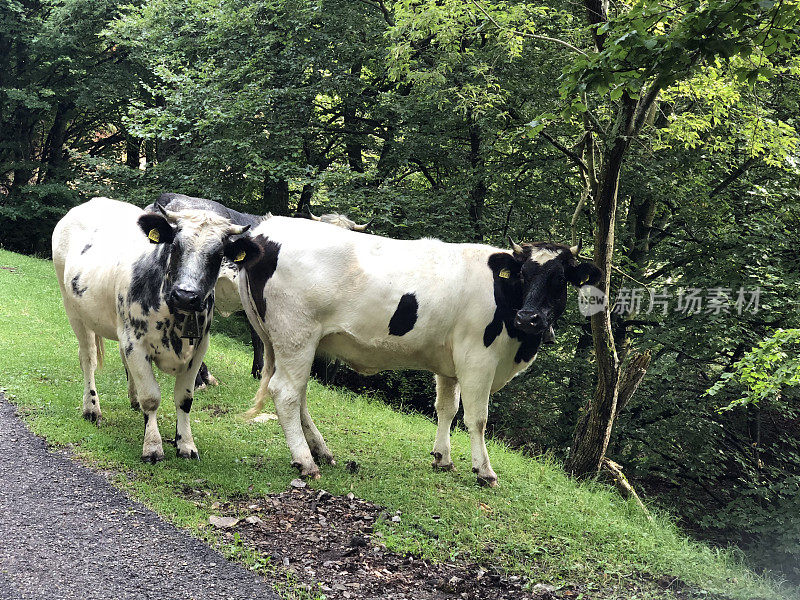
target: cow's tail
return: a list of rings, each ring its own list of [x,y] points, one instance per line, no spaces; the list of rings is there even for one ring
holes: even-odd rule
[[[95,335],[96,352],[97,360],[97,367],[98,369],[102,368],[104,361],[104,356],[105,352],[104,347],[104,338],[96,334]]]
[[[264,406],[269,396],[267,389],[269,383],[270,377],[265,374],[262,376],[259,388],[253,400],[253,406],[243,415],[248,419],[252,419],[262,412]]]

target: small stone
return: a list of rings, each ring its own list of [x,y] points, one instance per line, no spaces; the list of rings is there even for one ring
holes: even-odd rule
[[[395,515],[391,517],[391,521],[396,523],[401,521],[401,517],[399,515]]]
[[[247,523],[255,525],[256,524],[262,524],[263,522],[258,516],[252,515],[247,517],[246,516],[245,520]]]
[[[534,585],[532,589],[533,592],[540,593],[544,592],[548,593],[552,593],[556,591],[556,587],[552,585],[539,583]]]
[[[288,557],[283,557],[282,563],[284,567],[288,567],[290,563],[290,562]]]
[[[295,488],[300,489],[307,487],[307,483],[301,479],[298,478],[294,479],[290,482],[291,487]]]
[[[234,517],[219,516],[215,515],[211,515],[209,518],[209,523],[213,526],[219,528],[231,528],[237,525],[240,520]]]
[[[354,494],[351,492],[346,495],[346,497],[347,499],[352,501],[354,498]]]
[[[253,418],[253,422],[261,423],[270,422],[268,421],[278,420],[277,415],[272,413],[263,413]]]

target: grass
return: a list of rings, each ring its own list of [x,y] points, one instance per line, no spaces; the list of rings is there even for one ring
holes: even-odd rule
[[[309,408],[341,466],[322,466],[323,479],[310,485],[337,494],[352,492],[357,496],[402,512],[401,523],[383,523],[381,532],[388,548],[437,560],[462,559],[490,563],[530,578],[533,582],[578,583],[597,589],[643,574],[677,577],[704,592],[742,599],[792,597],[798,592],[757,576],[739,563],[732,552],[713,549],[688,539],[662,514],[648,521],[636,507],[605,487],[592,483],[579,484],[565,476],[558,463],[528,458],[491,441],[488,449],[501,484],[495,489],[478,488],[470,469],[469,438],[460,430],[453,433],[453,456],[458,472],[434,474],[429,465],[436,424],[423,417],[396,412],[378,402],[311,383]],[[104,418],[99,428],[81,419],[82,378],[77,357],[77,343],[65,317],[51,262],[0,250],[0,384],[21,410],[32,429],[55,445],[69,445],[78,456],[112,472],[112,480],[174,523],[214,542],[214,533],[205,528],[213,501],[236,497],[257,497],[282,491],[296,475],[278,422],[247,423],[240,416],[249,406],[258,384],[250,376],[251,351],[239,338],[221,334],[236,326],[223,322],[215,327],[206,361],[222,385],[197,394],[192,414],[192,428],[202,461],[176,459],[174,449],[166,446],[167,460],[152,466],[140,462],[143,429],[140,415],[130,409],[116,342],[107,341],[106,365],[96,378]],[[161,434],[169,437],[175,426],[171,378],[158,374],[164,395],[160,417]],[[183,496],[186,485],[209,492],[208,502],[197,506]],[[253,550],[233,552],[252,566],[264,563]],[[353,459],[361,468],[353,475],[342,466]]]

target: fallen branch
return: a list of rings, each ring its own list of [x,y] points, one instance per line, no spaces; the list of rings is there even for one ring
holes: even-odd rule
[[[633,498],[649,520],[652,521],[652,516],[622,471],[622,467],[618,464],[606,457],[604,457],[601,463],[601,469],[610,474],[618,490],[622,496],[629,499]]]

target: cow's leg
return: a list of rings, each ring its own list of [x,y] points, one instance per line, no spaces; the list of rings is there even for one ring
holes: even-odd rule
[[[459,379],[464,410],[464,421],[468,429],[471,443],[472,469],[477,475],[477,482],[481,485],[485,485],[493,487],[497,485],[497,477],[491,466],[484,438],[485,430],[488,417],[488,408],[490,388],[492,377],[477,368],[474,373],[485,377],[478,377],[471,375],[465,380]]]
[[[201,391],[207,387],[207,385],[218,386],[219,384],[218,380],[210,373],[205,362],[202,362],[195,378],[194,389],[196,391]]]
[[[265,364],[264,355],[265,357],[265,347],[260,337],[247,319],[247,324],[251,334],[251,338],[253,346],[253,361],[251,371],[252,376],[256,379],[261,378]]]
[[[301,423],[304,435],[312,454],[318,461],[325,462],[331,465],[337,465],[332,453],[328,448],[321,434],[313,421],[307,406],[307,384],[302,394],[300,409]]]
[[[298,468],[302,477],[316,479],[320,477],[320,472],[312,456],[311,450],[305,436],[301,414],[316,344],[312,343],[300,348],[285,348],[273,347],[275,359],[275,371],[268,383],[268,393],[274,400],[277,415],[283,429],[292,459],[292,465]],[[308,339],[308,336],[300,336],[296,339]]]
[[[175,378],[174,397],[176,409],[176,432],[175,437],[177,453],[179,457],[199,460],[199,453],[194,442],[191,430],[189,414],[193,403],[194,383],[200,367],[195,364],[201,362],[199,358],[203,356],[209,345],[209,339],[206,335],[200,343],[196,352],[196,360],[191,362],[194,366],[183,372],[178,372]]]
[[[131,407],[131,409],[138,412],[140,408],[134,381],[129,372],[124,348],[122,343],[120,343],[120,354],[125,371],[128,387],[128,395]]]
[[[157,410],[160,404],[160,390],[152,369],[151,363],[142,349],[134,345],[126,357],[126,361],[129,377],[133,382],[144,421],[144,437],[142,455],[142,461],[154,463],[164,459],[162,442],[157,423]]]
[[[460,398],[460,392],[458,383],[456,379],[442,376],[437,374],[435,377],[436,381],[436,401],[435,406],[437,414],[437,431],[435,443],[431,454],[434,458],[432,466],[435,470],[455,470],[451,457],[450,430],[452,422],[458,410]]]
[[[82,413],[84,418],[92,422],[98,423],[101,419],[101,411],[95,383],[95,372],[97,368],[100,351],[99,344],[102,344],[102,339],[86,327],[82,321],[76,318],[70,318],[69,320],[79,344],[79,359],[84,379],[84,387]]]

